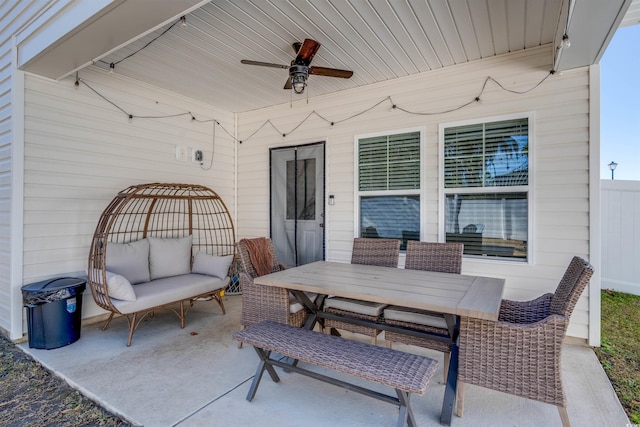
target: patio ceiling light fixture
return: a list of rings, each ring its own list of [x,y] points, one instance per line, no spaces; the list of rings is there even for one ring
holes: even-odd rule
[[[308,67],[303,65],[294,65],[290,67],[289,71],[291,79],[292,88],[296,94],[302,94],[306,86],[306,81],[308,77]]]
[[[614,172],[618,164],[612,161],[608,166],[611,171],[611,179],[614,180]]]
[[[567,15],[565,23],[564,29],[559,48],[564,49],[571,47],[571,42],[568,35],[568,31],[571,18],[573,13],[574,1],[569,0],[567,6]]]

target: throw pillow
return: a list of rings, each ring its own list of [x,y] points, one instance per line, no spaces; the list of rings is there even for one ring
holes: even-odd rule
[[[111,298],[127,301],[135,301],[137,298],[132,286],[130,282],[123,276],[107,271],[106,272],[106,278],[108,291]],[[97,279],[98,283],[102,284],[102,271],[100,270],[94,269],[94,274],[91,276]]]
[[[107,271],[106,274],[108,291],[110,296],[114,298],[126,301],[136,301],[136,295],[130,282],[124,277]]]
[[[189,273],[191,268],[191,258],[192,236],[191,235],[181,238],[167,238],[169,239],[148,237],[150,246],[149,261],[150,276],[152,280],[167,277],[175,276]]]
[[[198,252],[195,257],[192,270],[193,273],[214,276],[223,279],[228,276],[229,267],[234,257],[233,255],[221,256],[210,255],[203,252]]]
[[[123,276],[132,284],[142,283],[150,281],[149,262],[149,242],[146,238],[128,243],[121,243],[109,242],[106,246],[106,267],[108,271]]]

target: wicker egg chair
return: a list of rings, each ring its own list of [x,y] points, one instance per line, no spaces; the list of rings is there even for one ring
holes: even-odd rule
[[[220,196],[209,188],[199,185],[183,184],[151,183],[131,186],[119,192],[104,211],[100,217],[92,239],[88,261],[88,284],[97,305],[111,313],[102,328],[104,331],[116,314],[126,316],[129,324],[129,346],[133,334],[142,320],[160,308],[167,308],[179,317],[183,328],[186,314],[196,299],[216,300],[224,314],[224,306],[221,298],[224,288],[206,294],[194,296],[189,299],[146,309],[140,312],[123,313],[114,305],[107,286],[106,254],[109,243],[127,243],[150,237],[168,239],[192,236],[191,261],[193,267],[194,256],[199,252],[218,256],[235,255],[235,236],[233,222],[226,206]]]

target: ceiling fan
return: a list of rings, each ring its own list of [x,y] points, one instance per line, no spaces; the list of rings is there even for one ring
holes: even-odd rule
[[[353,75],[353,71],[330,68],[309,66],[311,62],[321,45],[317,41],[310,39],[305,39],[303,43],[296,42],[291,45],[297,54],[296,58],[292,60],[290,65],[284,65],[248,60],[241,60],[242,64],[255,65],[276,68],[289,69],[289,77],[285,84],[284,89],[293,89],[295,93],[302,94],[307,84],[308,74],[323,76],[345,78],[349,78]]]

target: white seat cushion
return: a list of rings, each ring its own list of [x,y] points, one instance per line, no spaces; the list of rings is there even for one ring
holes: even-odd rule
[[[188,299],[192,297],[217,290],[226,288],[230,281],[229,277],[222,279],[215,277],[191,273],[183,275],[159,279],[133,286],[137,299],[133,301],[112,300],[113,305],[123,314],[132,313],[157,306]]]
[[[387,304],[371,302],[339,297],[333,297],[325,299],[324,308],[332,308],[364,315],[373,316],[380,316]]]
[[[298,302],[292,294],[289,294],[290,306],[290,311],[291,315],[296,313],[304,308],[302,304]],[[307,296],[311,301],[315,302],[317,295],[316,293],[306,292],[305,293]]]
[[[441,314],[422,310],[396,306],[390,306],[384,310],[384,318],[388,320],[394,320],[432,327],[447,329],[447,324]]]

